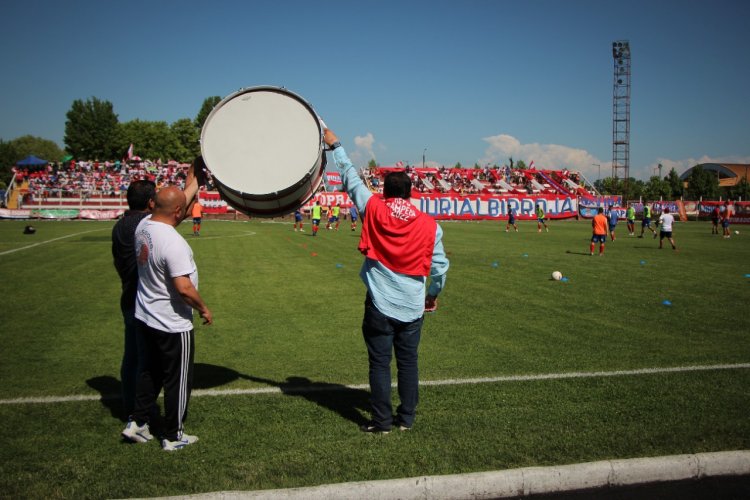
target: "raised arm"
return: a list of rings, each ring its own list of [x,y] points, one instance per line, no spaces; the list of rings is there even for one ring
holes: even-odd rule
[[[364,216],[365,207],[372,194],[365,184],[363,183],[354,166],[346,154],[340,143],[333,151],[333,157],[337,168],[341,176],[343,185],[345,190],[356,206],[359,213]],[[325,129],[324,140],[329,147],[339,143],[337,136],[329,129]]]

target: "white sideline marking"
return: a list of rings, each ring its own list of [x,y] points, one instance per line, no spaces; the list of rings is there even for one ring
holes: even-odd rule
[[[740,363],[736,364],[698,365],[676,367],[648,368],[629,370],[586,372],[555,373],[530,375],[516,375],[478,378],[420,381],[420,386],[441,386],[458,385],[545,380],[558,380],[576,378],[612,377],[655,374],[742,369],[750,369],[750,363]],[[370,388],[368,384],[361,384],[355,385],[321,384],[310,387],[301,386],[297,387],[269,387],[246,389],[199,389],[192,391],[191,397],[238,395],[274,394],[286,392],[291,393],[305,393],[331,390],[364,389]],[[68,402],[89,401],[118,398],[118,395],[89,395],[26,397],[10,399],[0,399],[0,404],[6,405],[19,404],[48,404]]]
[[[104,229],[99,229],[91,230],[72,234],[40,242],[35,243],[27,246],[9,250],[3,251],[5,252],[0,252],[0,256],[10,254],[19,251],[31,248],[63,239],[88,233],[102,230]]]
[[[257,233],[253,231],[247,231],[239,234],[229,235],[206,236],[198,237],[194,239],[190,237],[191,235],[186,233],[182,235],[186,240],[193,241],[198,241],[214,239],[221,239],[236,238],[256,235]]]

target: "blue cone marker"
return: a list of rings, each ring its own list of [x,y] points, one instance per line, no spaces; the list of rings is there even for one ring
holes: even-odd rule
[[[666,306],[671,306],[672,304],[669,300],[665,300],[661,303]]]
[[[494,268],[497,268],[499,264],[497,263],[499,262],[495,261],[490,265]]]
[[[645,265],[646,263],[646,261],[645,260],[641,260],[640,263],[641,265]]]
[[[336,266],[336,268],[342,268],[343,266],[343,264],[337,263]]]

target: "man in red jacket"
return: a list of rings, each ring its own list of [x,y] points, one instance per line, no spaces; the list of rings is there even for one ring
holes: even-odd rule
[[[345,189],[361,214],[363,223],[359,249],[365,258],[359,274],[367,289],[362,330],[368,353],[372,420],[360,427],[361,431],[373,433],[387,433],[394,427],[401,430],[409,430],[414,423],[418,398],[418,351],[424,312],[436,310],[438,295],[443,289],[449,264],[442,243],[442,229],[432,218],[418,210],[411,202],[411,180],[405,172],[393,172],[385,177],[383,197],[373,194],[365,185],[333,132],[326,129],[324,139],[331,149]],[[394,352],[397,361],[399,405],[394,415],[391,403],[391,359]],[[427,277],[431,282],[427,288]]]

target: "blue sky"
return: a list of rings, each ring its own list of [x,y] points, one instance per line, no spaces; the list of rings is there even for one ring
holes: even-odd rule
[[[609,175],[612,156],[612,41],[628,38],[632,48],[631,175],[646,180],[658,163],[681,172],[699,162],[716,161],[750,163],[750,56],[747,39],[750,0],[678,1],[538,0],[524,1],[287,1],[283,2],[163,0],[117,2],[109,0],[6,0],[3,4],[1,53],[4,67],[0,80],[0,138],[7,141],[26,134],[52,139],[63,147],[65,115],[74,100],[95,97],[112,102],[120,121],[194,118],[206,96],[226,96],[242,87],[281,85],[305,97],[339,136],[354,162],[362,166],[373,156],[382,166],[401,161],[421,164],[423,152],[429,165],[505,163],[510,156],[546,168],[581,169],[591,180]]]

